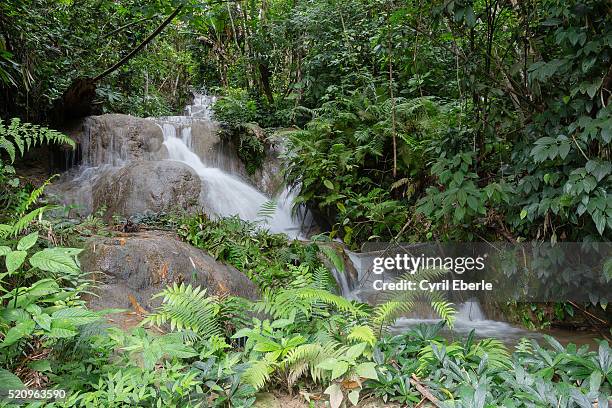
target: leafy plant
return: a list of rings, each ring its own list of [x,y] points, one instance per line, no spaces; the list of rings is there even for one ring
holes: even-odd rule
[[[362,387],[362,380],[367,379],[378,380],[378,375],[375,368],[376,364],[368,361],[364,362],[358,362],[359,357],[363,355],[367,347],[367,343],[358,343],[347,349],[345,353],[336,358],[330,358],[320,363],[317,367],[331,373],[331,379],[333,382],[324,392],[329,395],[331,408],[336,408],[340,407],[345,397],[354,405],[357,405]]]

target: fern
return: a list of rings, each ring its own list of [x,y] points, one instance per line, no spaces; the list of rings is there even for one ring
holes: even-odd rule
[[[531,340],[527,338],[523,337],[519,341],[515,347],[516,352],[518,353],[527,354],[531,354],[533,353],[533,349]]]
[[[452,303],[442,300],[437,301],[432,301],[431,306],[441,319],[445,321],[449,328],[452,329],[454,325],[455,318],[456,312],[457,312]]]
[[[347,337],[347,340],[354,342],[359,342],[357,343],[363,342],[367,343],[372,346],[373,346],[377,339],[374,332],[370,326],[365,326],[362,325],[353,327]]]
[[[0,148],[6,151],[10,158],[10,162],[13,163],[17,157],[17,153],[21,156],[32,147],[43,143],[54,144],[66,144],[73,148],[75,147],[75,142],[67,136],[55,130],[28,123],[23,123],[17,118],[13,118],[8,126],[0,118]]]
[[[512,366],[512,362],[510,358],[508,350],[504,344],[498,339],[487,338],[480,341],[470,347],[465,354],[465,359],[471,358],[472,356],[476,356],[482,359],[486,355],[489,366],[499,368],[508,368]]]
[[[431,306],[434,311],[452,328],[455,318],[456,311],[453,307],[452,303],[448,302],[444,299],[443,295],[437,292],[428,292],[424,294],[416,291],[402,291],[402,292],[392,295],[389,300],[375,307],[370,318],[370,326],[376,331],[379,336],[383,334],[389,326],[393,324],[397,318],[411,311],[414,305],[417,300],[426,300]],[[443,275],[446,271],[437,269],[422,269],[416,274],[407,273],[400,276],[397,280],[416,281],[423,279],[432,281]]]
[[[257,216],[261,218],[263,221],[267,221],[271,220],[274,216],[276,212],[277,208],[277,202],[274,200],[269,200],[262,204],[257,213]]]
[[[318,247],[323,254],[330,260],[333,265],[339,272],[344,273],[345,271],[345,265],[344,260],[339,252],[332,247],[325,245],[318,245]]]
[[[173,286],[169,286],[163,291],[152,298],[163,297],[162,305],[158,308],[156,312],[149,315],[143,320],[142,324],[161,326],[169,322],[171,330],[179,330],[186,329],[191,330],[204,338],[208,338],[217,335],[222,335],[223,331],[219,319],[221,309],[218,297],[206,297],[206,290],[199,287],[194,288],[190,285],[181,284],[179,287],[175,282]]]
[[[313,281],[312,286],[317,289],[325,290],[330,291],[335,290],[337,284],[335,279],[328,269],[322,266],[316,268],[313,272]]]
[[[264,297],[261,301],[257,303],[255,308],[257,311],[266,313],[277,319],[281,318],[286,319],[293,317],[299,312],[303,313],[307,318],[311,317],[317,305],[322,303],[336,310],[343,312],[347,312],[355,316],[365,317],[367,314],[343,297],[333,294],[326,290],[319,289],[312,287],[305,287],[294,289],[283,289],[273,292],[269,291],[265,292]]]
[[[18,215],[22,215],[34,205],[38,200],[43,193],[45,189],[57,175],[54,175],[48,179],[40,186],[32,191],[24,201],[18,206],[17,211]]]
[[[315,383],[322,382],[324,371],[317,367],[320,363],[327,359],[337,357],[345,352],[347,347],[341,345],[334,341],[327,341],[323,343],[302,344],[294,349],[289,351],[285,359],[281,362],[281,366],[287,371],[287,382],[290,387],[309,370],[310,376]]]
[[[257,390],[261,389],[270,379],[270,376],[274,369],[275,363],[264,358],[264,359],[257,361],[251,361],[249,366],[242,375],[242,380],[246,383],[252,386]]]
[[[15,223],[11,224],[0,224],[0,238],[5,238],[11,236],[15,237],[22,232],[36,219],[42,217],[42,214],[48,209],[53,207],[51,206],[44,206],[35,209],[19,218]]]

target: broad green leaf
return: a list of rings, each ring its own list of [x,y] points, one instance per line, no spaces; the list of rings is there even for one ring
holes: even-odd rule
[[[53,320],[53,327],[66,327],[70,328],[73,326],[78,326],[94,322],[100,319],[98,314],[89,310],[81,308],[65,308],[54,312],[51,316]]]
[[[17,250],[22,250],[24,251],[32,247],[37,242],[38,238],[38,232],[34,232],[20,239],[20,240],[17,245]]]
[[[335,383],[335,384],[330,385],[324,392],[324,393],[329,395],[331,408],[338,408],[341,406],[343,398],[343,393],[341,388],[340,385]]]
[[[6,246],[0,246],[0,256],[4,256],[10,253],[13,250],[10,247]]]
[[[6,369],[0,368],[0,390],[17,389],[23,389],[26,387],[19,378],[15,375]]]
[[[5,261],[7,272],[11,273],[15,272],[19,268],[20,268],[24,261],[27,255],[27,251],[13,251],[6,255]]]
[[[22,338],[31,334],[35,327],[35,323],[34,320],[27,320],[19,323],[8,331],[2,343],[0,343],[0,347],[5,347],[15,343]]]
[[[333,380],[340,377],[345,374],[348,370],[349,366],[347,362],[339,360],[334,366],[332,370],[332,374],[331,379]]]
[[[55,293],[59,290],[59,286],[55,280],[51,279],[41,279],[35,283],[29,288],[27,290],[28,295],[35,298],[39,298],[43,296]]]
[[[41,313],[43,314],[36,315],[32,317],[35,322],[43,329],[46,331],[50,331],[51,329],[52,318],[47,314],[45,313]]]
[[[51,368],[49,360],[43,359],[44,360],[39,360],[33,361],[28,364],[28,367],[35,371],[42,372],[52,371]]]
[[[326,359],[317,365],[318,368],[331,371],[337,363],[337,359],[333,358],[330,358]]]
[[[330,180],[326,179],[323,182],[326,187],[331,190],[335,189],[334,188],[334,185]]]
[[[52,338],[70,338],[75,336],[79,333],[75,330],[73,330],[62,328],[52,328],[50,332],[46,335],[49,337]]]
[[[30,264],[33,266],[45,271],[56,273],[64,273],[72,275],[80,274],[80,269],[74,258],[74,249],[54,248],[48,248],[34,254],[30,259]]]
[[[357,366],[356,369],[357,374],[361,377],[371,379],[377,380],[378,378],[377,374],[376,369],[375,370],[376,364],[373,362],[365,362],[367,363],[362,363]]]
[[[358,404],[360,391],[358,390],[352,390],[347,395],[350,402],[355,406]]]
[[[355,359],[363,354],[364,351],[367,346],[367,343],[363,342],[352,346],[347,350],[346,354],[347,358],[351,359]]]

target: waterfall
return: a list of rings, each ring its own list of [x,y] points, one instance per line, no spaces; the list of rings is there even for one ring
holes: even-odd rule
[[[192,120],[205,121],[210,121],[211,113],[209,104],[213,102],[214,98],[196,94],[193,105],[187,107],[185,111],[190,116],[180,116],[161,118],[158,122],[162,129],[169,160],[175,160],[186,164],[192,168],[202,180],[204,188],[203,206],[215,215],[223,217],[227,216],[238,215],[241,219],[249,221],[260,221],[272,231],[285,233],[291,237],[298,237],[300,228],[299,224],[294,221],[291,214],[291,203],[287,198],[287,193],[281,194],[276,201],[276,212],[270,217],[262,217],[260,211],[271,199],[235,175],[229,174],[214,165],[208,165],[193,151],[193,136],[191,126]]]
[[[287,189],[274,199],[275,207],[269,205],[272,198],[261,192],[242,177],[242,165],[231,145],[224,145],[217,133],[218,125],[212,118],[212,105],[217,97],[195,93],[192,104],[185,108],[184,115],[142,119],[126,115],[111,114],[86,118],[83,122],[79,142],[83,156],[80,165],[65,173],[60,181],[53,184],[48,191],[57,197],[57,201],[67,205],[79,205],[78,214],[87,215],[99,209],[105,198],[98,193],[98,181],[105,181],[128,166],[133,166],[147,162],[177,161],[189,166],[201,180],[202,191],[194,206],[202,208],[211,217],[238,216],[245,221],[257,221],[264,227],[275,233],[285,233],[292,238],[300,237],[300,224],[293,219],[291,209],[293,198]],[[139,173],[130,173],[131,177],[139,178]],[[149,180],[151,185],[155,186],[156,180]],[[169,192],[175,186],[165,186]],[[269,214],[270,207],[275,210],[274,214]],[[261,211],[265,205],[266,215]],[[156,190],[163,190],[164,185]]]
[[[458,309],[456,317],[457,317],[457,320],[464,321],[481,321],[486,319],[479,302],[476,300],[472,300],[462,303]]]

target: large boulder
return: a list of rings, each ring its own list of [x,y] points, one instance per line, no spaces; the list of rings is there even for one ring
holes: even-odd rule
[[[95,291],[98,296],[90,298],[90,304],[94,309],[117,308],[133,309],[136,301],[139,307],[150,310],[159,304],[160,299],[152,299],[153,295],[159,292],[168,285],[184,283],[207,288],[207,293],[213,295],[229,294],[254,299],[258,296],[258,289],[243,273],[232,267],[219,262],[204,252],[181,241],[174,233],[161,231],[146,231],[117,237],[93,237],[88,243],[80,258],[83,271],[89,272],[96,278]]]
[[[157,160],[167,158],[167,153],[163,145],[163,131],[154,121],[122,114],[107,114],[99,116],[91,116],[84,119],[80,132],[75,135],[83,153],[82,162],[87,166],[97,166],[108,164],[115,166],[134,160]]]
[[[198,210],[202,188],[201,180],[191,167],[181,162],[164,160],[162,161],[137,161],[101,174],[92,185],[92,206],[94,211],[105,206],[107,215],[122,215],[128,217],[148,211],[155,212],[178,210],[193,211]]]

